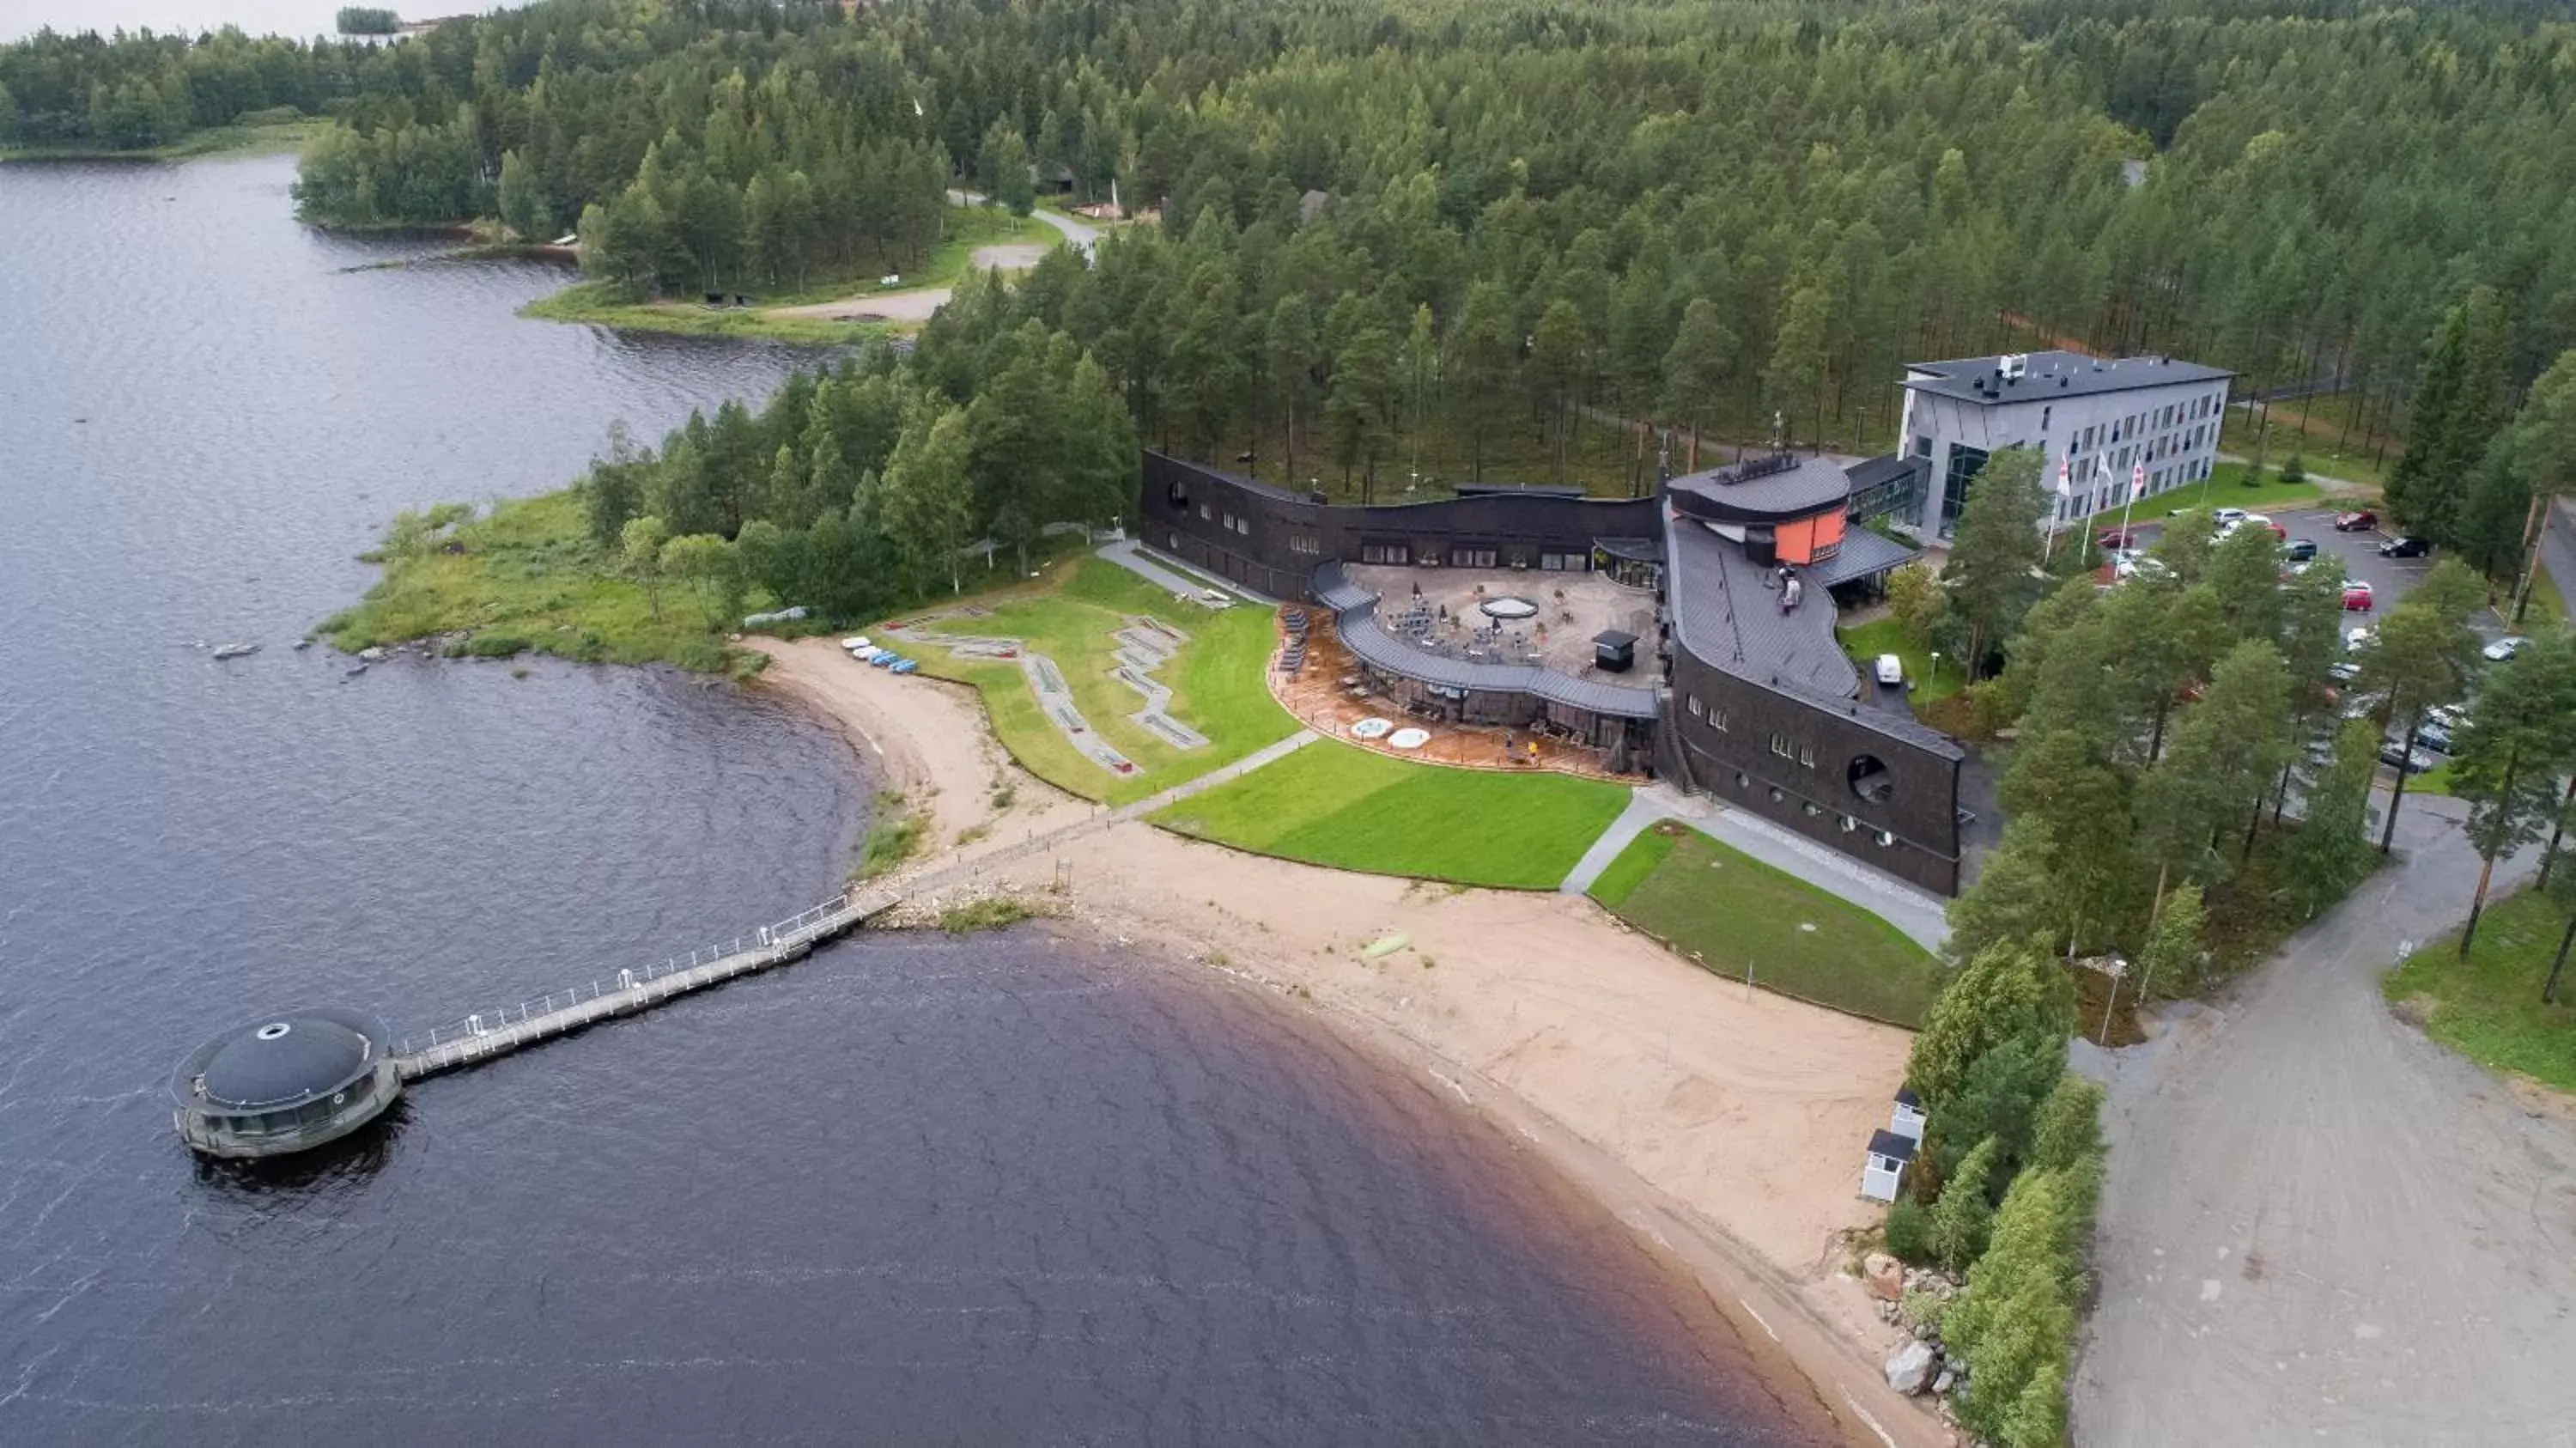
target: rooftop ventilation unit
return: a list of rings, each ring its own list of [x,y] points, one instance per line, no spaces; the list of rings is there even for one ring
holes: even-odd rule
[[[1744,461],[1731,468],[1720,470],[1712,479],[1722,485],[1745,482],[1795,470],[1801,465],[1801,459],[1796,454],[1784,452]]]
[[[2006,380],[2017,380],[2027,375],[2029,358],[2027,354],[2005,354],[1998,359],[1997,373]]]

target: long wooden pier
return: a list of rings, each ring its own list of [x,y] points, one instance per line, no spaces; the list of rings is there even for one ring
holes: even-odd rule
[[[632,970],[487,1014],[476,1014],[396,1043],[395,1066],[404,1082],[475,1064],[607,1019],[646,1010],[668,1000],[800,958],[817,944],[846,932],[901,902],[908,892],[893,887],[846,895],[724,945],[707,947],[641,971]]]
[[[971,858],[903,875],[850,893],[728,943],[703,948],[643,970],[632,970],[492,1012],[475,1014],[395,1042],[392,1055],[400,1078],[409,1081],[480,1063],[615,1017],[638,1013],[678,997],[801,958],[818,945],[902,904],[965,883],[1113,824],[1138,819],[1173,802],[1223,784],[1316,741],[1319,736],[1302,729],[1287,738],[1149,798],[1089,816]]]

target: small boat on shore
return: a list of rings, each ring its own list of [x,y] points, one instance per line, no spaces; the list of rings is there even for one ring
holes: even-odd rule
[[[219,646],[213,650],[212,657],[217,660],[223,660],[247,656],[258,652],[261,645],[254,642],[237,642]]]

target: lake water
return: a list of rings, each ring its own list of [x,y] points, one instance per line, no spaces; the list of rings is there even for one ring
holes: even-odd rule
[[[0,42],[17,39],[48,27],[64,32],[152,29],[163,34],[191,34],[232,25],[254,35],[281,34],[303,39],[332,33],[342,0],[0,0]],[[393,6],[408,19],[417,7],[423,16],[477,13],[497,7],[477,0],[467,3],[444,0],[430,7]]]
[[[321,238],[291,223],[281,157],[0,171],[0,898],[0,1442],[513,1441],[1799,1443],[1826,1441],[1813,1404],[1775,1399],[1706,1300],[1492,1130],[1301,1016],[1233,986],[1043,935],[853,939],[792,968],[416,1089],[383,1126],[310,1161],[256,1172],[200,1165],[177,1143],[162,1090],[176,1058],[217,1028],[297,1002],[372,1009],[400,1030],[599,976],[787,914],[829,894],[850,857],[872,784],[846,745],[797,715],[692,676],[554,665],[388,663],[358,677],[292,640],[370,581],[355,557],[397,507],[542,490],[577,472],[614,418],[652,438],[696,406],[765,392],[798,358],[778,348],[616,336],[514,318],[562,272],[491,263],[345,271],[420,244]],[[219,664],[197,642],[261,641],[260,655]]]

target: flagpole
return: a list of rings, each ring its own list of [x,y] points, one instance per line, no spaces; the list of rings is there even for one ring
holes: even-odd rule
[[[2122,531],[2124,539],[2130,538],[2131,516],[2135,503],[2144,490],[2144,474],[2142,464],[2133,465],[2133,475],[2123,510]]]
[[[2059,514],[2064,511],[2064,506],[2072,497],[2067,460],[2061,456],[2059,475],[2056,486],[2056,501],[2051,504],[2049,524],[2044,540],[2043,557],[2043,568],[2047,567],[2053,548],[2054,537],[2059,528]]]

